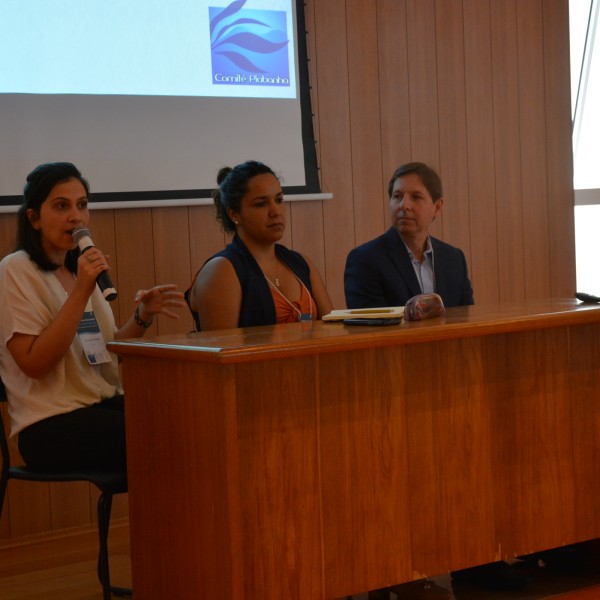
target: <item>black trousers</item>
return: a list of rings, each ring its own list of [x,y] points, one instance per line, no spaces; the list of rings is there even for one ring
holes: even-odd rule
[[[40,468],[81,468],[86,467],[126,470],[125,422],[124,413],[124,397],[119,395],[94,405],[44,419],[27,427],[18,434],[18,448],[26,464],[31,467]]]

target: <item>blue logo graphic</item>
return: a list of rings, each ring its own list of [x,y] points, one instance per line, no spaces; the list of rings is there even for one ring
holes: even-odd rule
[[[213,84],[230,85],[268,86],[290,87],[289,60],[289,42],[287,34],[286,12],[282,11],[250,9],[242,9],[247,0],[235,0],[226,7],[209,7],[212,72]]]

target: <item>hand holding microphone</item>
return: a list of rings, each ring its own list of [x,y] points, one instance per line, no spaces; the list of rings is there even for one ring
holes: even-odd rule
[[[90,232],[86,227],[80,226],[75,229],[72,234],[73,240],[78,246],[82,254],[94,247]],[[105,299],[109,301],[112,301],[117,298],[117,293],[115,288],[114,288],[109,275],[107,271],[102,271],[97,276],[96,281]]]

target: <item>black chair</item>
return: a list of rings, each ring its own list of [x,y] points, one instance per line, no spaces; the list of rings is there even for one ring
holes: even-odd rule
[[[98,576],[103,592],[103,600],[110,600],[111,596],[131,596],[133,592],[129,589],[110,586],[108,551],[108,536],[113,494],[127,493],[127,472],[114,472],[91,469],[71,470],[41,470],[29,468],[25,466],[11,466],[8,443],[1,411],[0,412],[0,447],[2,458],[2,468],[0,480],[0,517],[1,517],[8,481],[11,479],[35,482],[63,482],[86,481],[95,485],[101,492],[97,506],[97,511],[99,538]],[[0,379],[0,402],[7,402],[4,385]]]

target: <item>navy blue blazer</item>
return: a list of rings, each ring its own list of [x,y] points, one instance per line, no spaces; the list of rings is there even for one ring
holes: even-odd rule
[[[404,306],[410,298],[422,292],[407,249],[396,230],[392,226],[386,233],[352,250],[347,258],[344,276],[345,297],[348,308],[366,308],[388,306]],[[473,292],[469,278],[465,257],[461,250],[435,238],[430,237],[434,255],[434,267],[436,291],[441,297],[446,307],[474,304]]]

